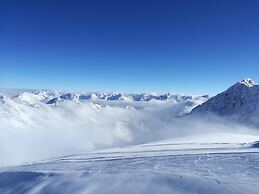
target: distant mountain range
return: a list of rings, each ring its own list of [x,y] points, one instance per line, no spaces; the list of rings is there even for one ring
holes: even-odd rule
[[[92,93],[70,93],[57,91],[47,90],[0,90],[0,103],[8,102],[33,104],[42,103],[49,105],[57,105],[61,103],[69,101],[77,103],[92,102],[104,105],[113,102],[124,103],[125,106],[139,107],[138,102],[170,102],[176,104],[180,103],[184,104],[184,107],[188,107],[184,112],[189,113],[189,115],[196,117],[202,117],[212,115],[234,120],[243,123],[259,126],[259,86],[252,80],[248,78],[236,83],[225,91],[211,98],[207,95],[201,96],[189,96],[166,93],[166,94],[143,93],[137,94],[107,93],[100,93],[96,92]]]
[[[4,89],[0,89],[0,96],[9,98],[14,99],[18,99],[26,101],[36,99],[47,104],[56,104],[60,102],[67,101],[73,101],[78,103],[82,102],[99,100],[104,101],[123,101],[134,102],[134,101],[138,102],[159,101],[163,101],[172,100],[178,102],[203,99],[203,101],[208,99],[209,97],[208,95],[200,96],[191,96],[174,94],[168,93],[164,94],[146,93],[133,94],[113,93],[101,93],[97,92],[89,93],[69,93],[51,90],[16,90],[12,89],[10,90]]]
[[[24,111],[28,106],[35,107],[58,106],[65,106],[70,103],[75,103],[77,104],[86,103],[96,108],[101,109],[105,107],[110,106],[131,109],[146,109],[159,110],[165,115],[169,118],[173,116],[180,116],[190,112],[193,108],[200,104],[209,99],[209,95],[199,96],[188,96],[168,93],[164,94],[147,93],[133,94],[111,93],[100,93],[96,92],[92,93],[70,93],[58,91],[50,90],[6,90],[8,89],[2,90],[0,88],[0,113],[2,108],[6,112],[13,110],[17,111],[18,110]]]
[[[137,94],[131,94],[111,93],[91,93],[85,94],[71,93],[67,93],[62,95],[61,95],[54,98],[47,102],[47,104],[55,104],[61,101],[65,101],[68,100],[77,102],[81,102],[94,100],[115,101],[143,101],[147,102],[152,100],[159,101],[173,100],[177,102],[186,101],[191,100],[195,98],[201,98],[206,99],[210,97],[206,95],[204,96],[200,96],[196,97],[180,95],[171,94],[169,93],[160,95],[156,94],[149,94],[145,93]]]

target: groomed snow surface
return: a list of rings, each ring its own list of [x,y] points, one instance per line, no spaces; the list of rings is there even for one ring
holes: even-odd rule
[[[58,193],[62,194],[67,193],[137,193],[141,194],[148,193],[205,194],[232,194],[242,193],[257,194],[259,189],[259,172],[258,168],[259,160],[259,150],[253,146],[253,141],[258,140],[259,136],[250,136],[239,134],[215,134],[207,136],[186,137],[179,140],[170,140],[163,142],[111,149],[66,156],[20,166],[7,168],[3,169],[0,175],[0,193]],[[231,140],[227,139],[231,136]]]
[[[258,130],[219,119],[211,120],[200,120],[187,117],[179,118],[183,114],[188,112],[196,105],[204,101],[204,97],[196,98],[187,98],[181,97],[179,102],[174,99],[153,100],[147,101],[121,100],[94,99],[84,102],[69,99],[60,101],[56,104],[46,104],[52,99],[56,97],[56,93],[34,93],[27,92],[13,96],[6,95],[0,99],[0,152],[1,156],[0,181],[0,193],[7,194],[47,194],[51,193],[60,194],[154,194],[168,193],[173,194],[258,194],[259,188],[259,137]]]

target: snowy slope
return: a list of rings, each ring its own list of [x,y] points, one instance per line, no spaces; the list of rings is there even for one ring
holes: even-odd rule
[[[258,115],[259,117],[259,86],[255,84],[255,82],[248,78],[235,84],[229,88],[225,91],[213,97],[201,105],[193,109],[191,113],[193,115],[201,115],[214,114],[218,116],[226,117],[250,124],[254,124],[258,126],[259,122]]]
[[[202,135],[194,137],[186,137],[178,140],[173,139],[162,142],[104,150],[61,157],[20,166],[7,168],[2,168],[0,174],[0,193],[32,193],[36,194],[51,193],[58,193],[62,194],[75,193],[89,193],[106,193],[114,194],[127,193],[141,194],[164,193],[187,194],[244,194],[257,194],[259,187],[259,174],[258,170],[259,158],[259,149],[254,147],[254,140],[258,140],[259,136],[230,134],[211,134],[210,136]],[[213,136],[214,142],[210,141]],[[230,141],[228,137],[232,137]]]

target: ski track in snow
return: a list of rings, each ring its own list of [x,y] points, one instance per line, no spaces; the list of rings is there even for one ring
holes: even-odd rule
[[[244,193],[257,194],[259,189],[259,150],[250,143],[238,143],[234,144],[222,143],[215,147],[213,142],[210,148],[209,142],[205,144],[207,148],[202,147],[201,143],[191,143],[197,147],[201,144],[201,149],[190,149],[188,144],[181,145],[182,149],[176,147],[181,144],[171,144],[171,149],[167,149],[170,144],[161,142],[148,145],[139,145],[105,150],[66,156],[19,166],[6,168],[2,169],[0,175],[0,193],[37,193],[41,194],[54,193],[109,193],[113,194],[118,193],[148,193],[205,194],[233,194]]]

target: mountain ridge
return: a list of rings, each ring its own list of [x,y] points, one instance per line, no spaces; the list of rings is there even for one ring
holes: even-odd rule
[[[174,100],[177,102],[184,100],[190,100],[198,98],[207,99],[209,98],[209,95],[196,96],[167,93],[162,94],[154,93],[126,93],[106,92],[108,93],[100,92],[89,92],[85,93],[81,92],[65,92],[54,90],[5,90],[1,91],[0,89],[0,96],[4,96],[12,99],[16,99],[25,100],[29,98],[39,99],[47,104],[54,104],[58,103],[62,101],[73,101],[78,103],[88,101],[94,100],[115,101],[137,101],[142,102],[140,101],[147,102],[153,100],[159,101]]]
[[[250,123],[259,126],[259,119],[256,118],[259,116],[259,87],[251,78],[247,78],[233,85],[226,90],[211,98],[207,101],[200,105],[199,105],[192,110],[190,114],[194,116],[204,116],[210,114],[218,116],[232,119],[237,120],[242,123]]]

